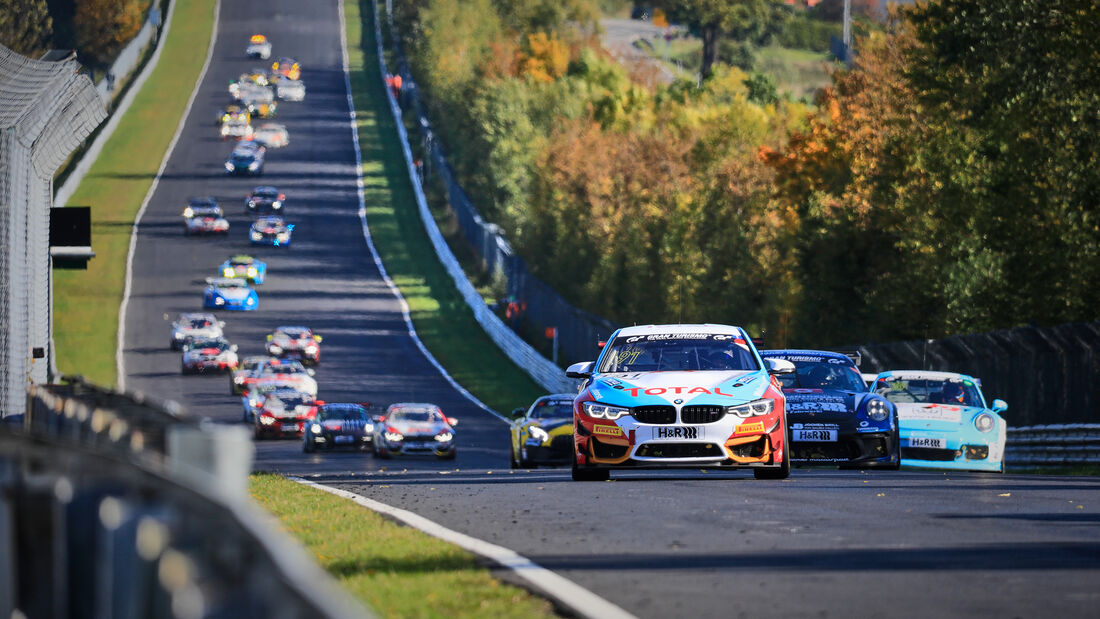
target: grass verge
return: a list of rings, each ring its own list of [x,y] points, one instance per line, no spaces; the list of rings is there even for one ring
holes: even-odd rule
[[[54,334],[59,368],[62,373],[77,373],[98,384],[113,385],[117,383],[115,360],[118,316],[124,286],[126,263],[132,224],[157,171],[203,65],[206,47],[212,32],[215,0],[178,0],[170,30],[158,63],[85,177],[69,200],[68,205],[87,205],[92,207],[92,238],[97,256],[89,262],[87,271],[54,270]]]
[[[546,392],[500,351],[477,322],[450,277],[439,262],[421,221],[397,136],[395,122],[386,104],[377,58],[371,3],[367,0],[344,0],[351,81],[357,116],[357,126],[362,154],[368,224],[375,244],[390,275],[409,304],[417,332],[429,350],[458,382],[495,410],[504,411],[527,404]]]
[[[384,617],[555,617],[550,603],[520,588],[502,583],[492,577],[475,556],[455,546],[386,519],[374,512],[346,500],[271,474],[256,474],[250,478],[250,495],[265,509],[279,518],[290,533],[304,544],[317,561],[349,591]]]

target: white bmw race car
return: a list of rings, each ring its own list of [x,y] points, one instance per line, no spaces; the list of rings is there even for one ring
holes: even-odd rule
[[[794,365],[784,359],[762,359],[746,332],[738,327],[708,324],[635,326],[614,332],[597,361],[575,364],[566,371],[568,376],[585,380],[574,402],[574,434],[573,479],[579,481],[607,480],[612,469],[687,467],[719,467],[751,469],[761,479],[785,479],[790,472],[789,431],[786,419],[786,400],[775,375],[794,371]]]

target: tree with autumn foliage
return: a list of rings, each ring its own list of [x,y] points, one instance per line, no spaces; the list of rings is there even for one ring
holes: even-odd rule
[[[45,0],[0,0],[0,43],[18,53],[30,57],[38,57],[51,47],[52,21]]]
[[[80,53],[91,60],[104,65],[109,64],[113,59],[114,55],[134,37],[142,27],[148,2],[141,0],[76,0],[73,21],[76,44]]]
[[[702,57],[701,74],[704,79],[711,77],[712,68],[718,59],[720,37],[731,35],[740,40],[754,40],[764,33],[770,21],[775,18],[774,8],[775,0],[661,0],[655,3],[663,8],[671,21],[686,25],[693,31],[697,32],[702,40]]]

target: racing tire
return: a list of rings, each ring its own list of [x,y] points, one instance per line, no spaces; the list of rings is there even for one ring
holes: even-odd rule
[[[791,431],[786,419],[783,420],[786,426],[785,432],[784,459],[779,468],[758,468],[753,470],[755,479],[762,480],[780,480],[789,478],[791,469],[791,454],[790,450],[791,442]]]
[[[312,453],[316,450],[313,441],[303,440],[303,453]]]
[[[515,470],[520,468],[515,454],[514,449],[510,449],[510,457],[509,459],[510,469]]]
[[[457,449],[453,449],[452,451],[447,454],[439,456],[438,457],[439,460],[452,461],[456,459],[457,455]]]
[[[608,469],[588,468],[582,468],[574,464],[572,468],[572,481],[587,482],[608,481],[610,478],[610,472]]]
[[[386,451],[375,448],[373,452],[374,457],[381,459],[390,459],[391,455]]]

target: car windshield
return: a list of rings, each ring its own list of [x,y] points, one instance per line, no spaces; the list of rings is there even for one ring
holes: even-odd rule
[[[291,339],[298,339],[310,336],[308,330],[303,329],[285,328],[276,332],[276,336],[281,335]]]
[[[270,375],[283,374],[305,374],[305,368],[299,364],[280,364],[278,365],[268,365],[264,370],[264,374]]]
[[[280,395],[276,396],[278,400],[282,402],[284,406],[288,409],[300,406],[307,406],[312,403],[312,399],[305,395],[301,394],[295,394],[293,395]]]
[[[438,422],[442,421],[442,417],[438,412],[430,411],[402,410],[397,410],[390,413],[389,419],[396,421],[421,422]]]
[[[366,411],[362,408],[357,406],[353,407],[348,407],[325,408],[322,414],[324,419],[350,420],[361,421],[365,421],[367,417]]]
[[[611,342],[603,356],[598,371],[603,373],[624,372],[701,370],[755,370],[759,367],[747,344],[739,335],[706,333],[674,333],[617,337]]]
[[[188,323],[190,328],[195,329],[200,329],[208,327],[212,324],[209,320],[203,319],[191,319]]]
[[[775,357],[792,361],[796,369],[795,373],[777,375],[784,389],[791,389],[795,388],[812,389],[837,390],[861,392],[866,390],[866,386],[857,368],[850,361],[833,358],[824,357],[813,360],[800,360],[787,357]]]
[[[192,343],[191,348],[194,349],[216,349],[220,351],[228,350],[229,346],[227,342],[219,340],[197,340]]]
[[[570,400],[545,400],[547,401],[538,402],[530,413],[528,418],[535,419],[548,419],[571,418],[573,414],[573,402]]]
[[[884,377],[877,380],[874,391],[895,403],[917,403],[950,404],[958,406],[982,406],[981,394],[974,382],[966,379],[954,378],[949,379]]]

